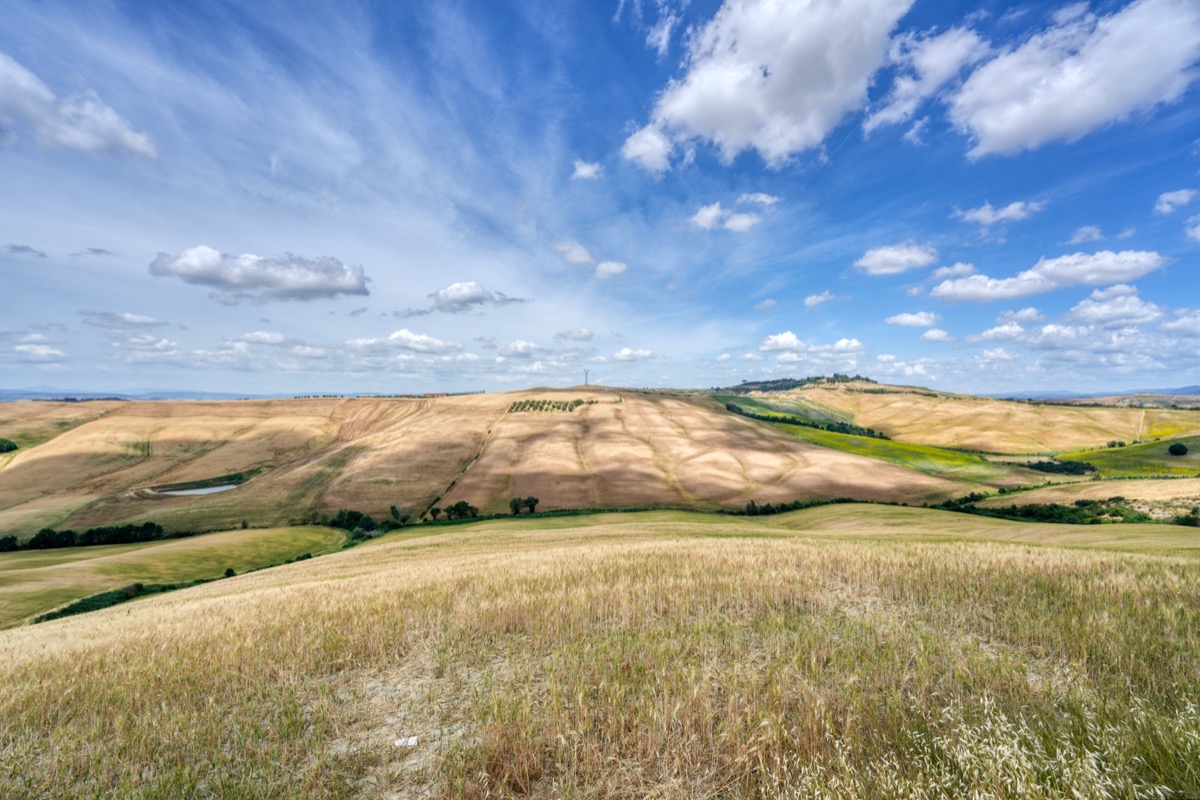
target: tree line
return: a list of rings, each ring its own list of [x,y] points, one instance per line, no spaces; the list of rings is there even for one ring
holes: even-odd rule
[[[731,402],[725,405],[726,410],[736,414],[761,421],[803,426],[838,433],[862,436],[883,439],[890,439],[887,435],[872,428],[864,428],[847,422],[818,423],[805,418],[785,414],[771,415],[760,414],[743,408]]]

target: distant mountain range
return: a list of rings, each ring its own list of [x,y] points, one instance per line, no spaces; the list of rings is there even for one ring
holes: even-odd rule
[[[1015,391],[982,395],[986,397],[997,398],[1030,399],[1080,399],[1104,397],[1135,396],[1143,394],[1173,396],[1200,396],[1200,384],[1185,387],[1137,389],[1118,391],[1073,392],[1061,391]]]

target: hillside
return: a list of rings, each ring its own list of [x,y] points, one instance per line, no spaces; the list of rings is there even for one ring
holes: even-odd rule
[[[762,519],[665,512],[540,519],[524,517],[396,533],[352,550],[55,622],[0,632],[0,797],[637,797],[1026,798],[1200,795],[1200,639],[1200,572],[1193,530],[1168,526],[1064,526],[1021,524],[921,509],[844,504]]]
[[[815,384],[762,396],[781,409],[790,405],[826,416],[846,418],[861,426],[880,430],[896,440],[920,444],[1006,454],[1044,454],[1104,447],[1109,441],[1133,441],[1200,432],[1200,411],[1193,409],[1106,407],[1030,403],[953,394],[912,387],[898,387],[861,383]]]
[[[487,512],[505,512],[511,496],[539,496],[539,509],[663,505],[699,508],[834,497],[921,503],[970,491],[973,486],[802,441],[767,426],[727,413],[719,405],[700,396],[583,389],[545,390],[432,398],[313,399],[199,402],[12,403],[4,406],[0,435],[26,443],[0,471],[0,533],[30,534],[43,527],[83,529],[95,525],[151,519],[173,529],[228,529],[241,525],[278,525],[353,508],[384,518],[392,505],[417,516],[433,503],[465,499]],[[236,472],[255,476],[230,491],[200,496],[167,496],[150,490],[166,484],[217,479]],[[522,399],[575,400],[591,401],[572,411],[508,411]]]

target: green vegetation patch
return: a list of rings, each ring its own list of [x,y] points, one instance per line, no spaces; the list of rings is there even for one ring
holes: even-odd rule
[[[231,568],[239,573],[292,559],[305,553],[320,554],[339,549],[345,538],[341,531],[317,526],[229,531],[182,539],[97,547],[82,547],[0,554],[0,628],[9,627],[30,617],[96,593],[138,583],[178,583],[218,577]]]
[[[1094,466],[1104,478],[1171,476],[1191,476],[1200,474],[1200,435],[1180,438],[1062,454],[1058,458],[1062,461],[1085,462]],[[1181,456],[1170,455],[1169,448],[1176,443],[1187,447],[1188,452]]]
[[[564,401],[541,399],[527,399],[512,402],[507,413],[534,412],[572,412],[581,406],[594,404],[598,401],[593,399],[586,401],[579,399]]]

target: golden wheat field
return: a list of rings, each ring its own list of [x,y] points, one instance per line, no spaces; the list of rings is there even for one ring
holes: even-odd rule
[[[1091,407],[1026,403],[936,392],[917,388],[879,386],[872,384],[814,384],[780,395],[835,410],[852,418],[859,425],[885,431],[890,437],[902,441],[995,453],[1022,454],[1044,454],[1103,447],[1110,441],[1127,441],[1200,432],[1200,410],[1151,408]]]
[[[1200,784],[1200,564],[1191,532],[1169,526],[1099,526],[1107,530],[1010,523],[918,509],[843,504],[759,519],[666,512],[496,521],[396,534],[352,550],[65,620],[0,632],[0,795],[8,797],[569,797],[1022,798],[1196,796]]]

